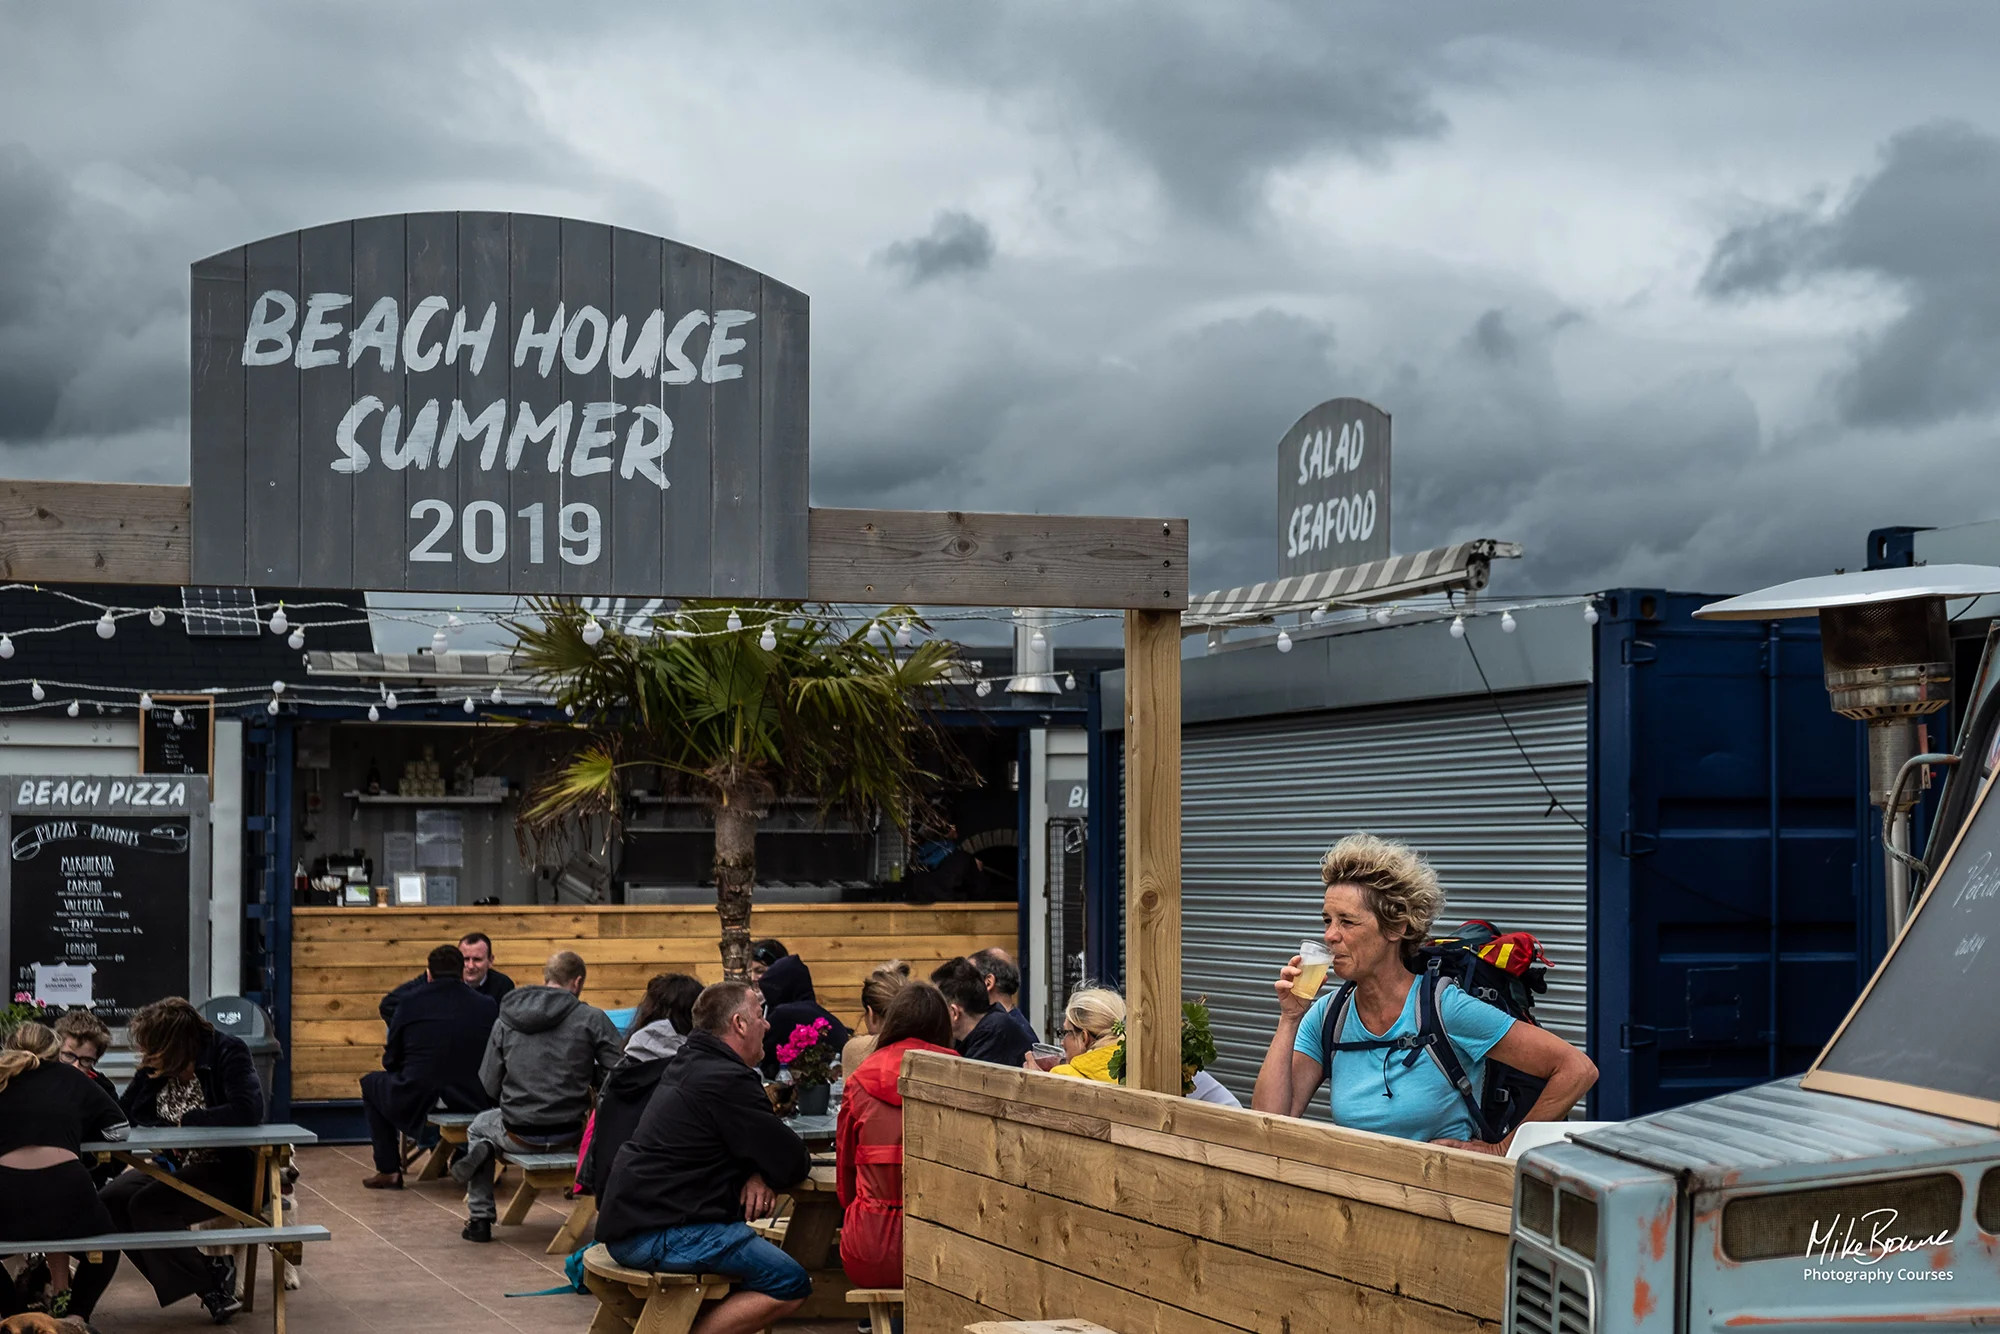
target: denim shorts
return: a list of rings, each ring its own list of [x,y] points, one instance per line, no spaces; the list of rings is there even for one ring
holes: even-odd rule
[[[688,1225],[639,1234],[606,1246],[612,1258],[623,1267],[642,1271],[722,1274],[738,1280],[741,1287],[784,1301],[802,1299],[812,1292],[808,1271],[780,1248],[756,1234],[745,1222]]]

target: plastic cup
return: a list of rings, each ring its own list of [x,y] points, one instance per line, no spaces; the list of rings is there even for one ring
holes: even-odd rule
[[[1057,1045],[1045,1043],[1036,1043],[1031,1046],[1031,1052],[1038,1067],[1044,1071],[1049,1071],[1064,1060],[1066,1054],[1063,1048]]]
[[[1311,1000],[1317,995],[1323,984],[1331,964],[1331,955],[1323,941],[1318,939],[1308,939],[1301,942],[1300,952],[1300,972],[1291,989],[1293,994],[1303,999]]]

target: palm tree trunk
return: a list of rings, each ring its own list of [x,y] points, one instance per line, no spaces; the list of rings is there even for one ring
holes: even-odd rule
[[[725,980],[747,980],[750,949],[749,927],[755,878],[755,838],[759,820],[759,806],[750,792],[727,793],[714,812],[715,837],[713,871],[717,889],[717,904],[722,930],[720,948]]]

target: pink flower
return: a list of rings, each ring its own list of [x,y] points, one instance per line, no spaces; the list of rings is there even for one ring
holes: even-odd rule
[[[14,1003],[24,1003],[33,1004],[33,995],[26,991],[17,991],[13,997]]]

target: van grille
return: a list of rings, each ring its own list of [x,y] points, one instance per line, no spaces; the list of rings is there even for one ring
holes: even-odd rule
[[[1590,1334],[1594,1327],[1587,1282],[1581,1271],[1518,1243],[1514,1249],[1511,1329],[1516,1334]]]

